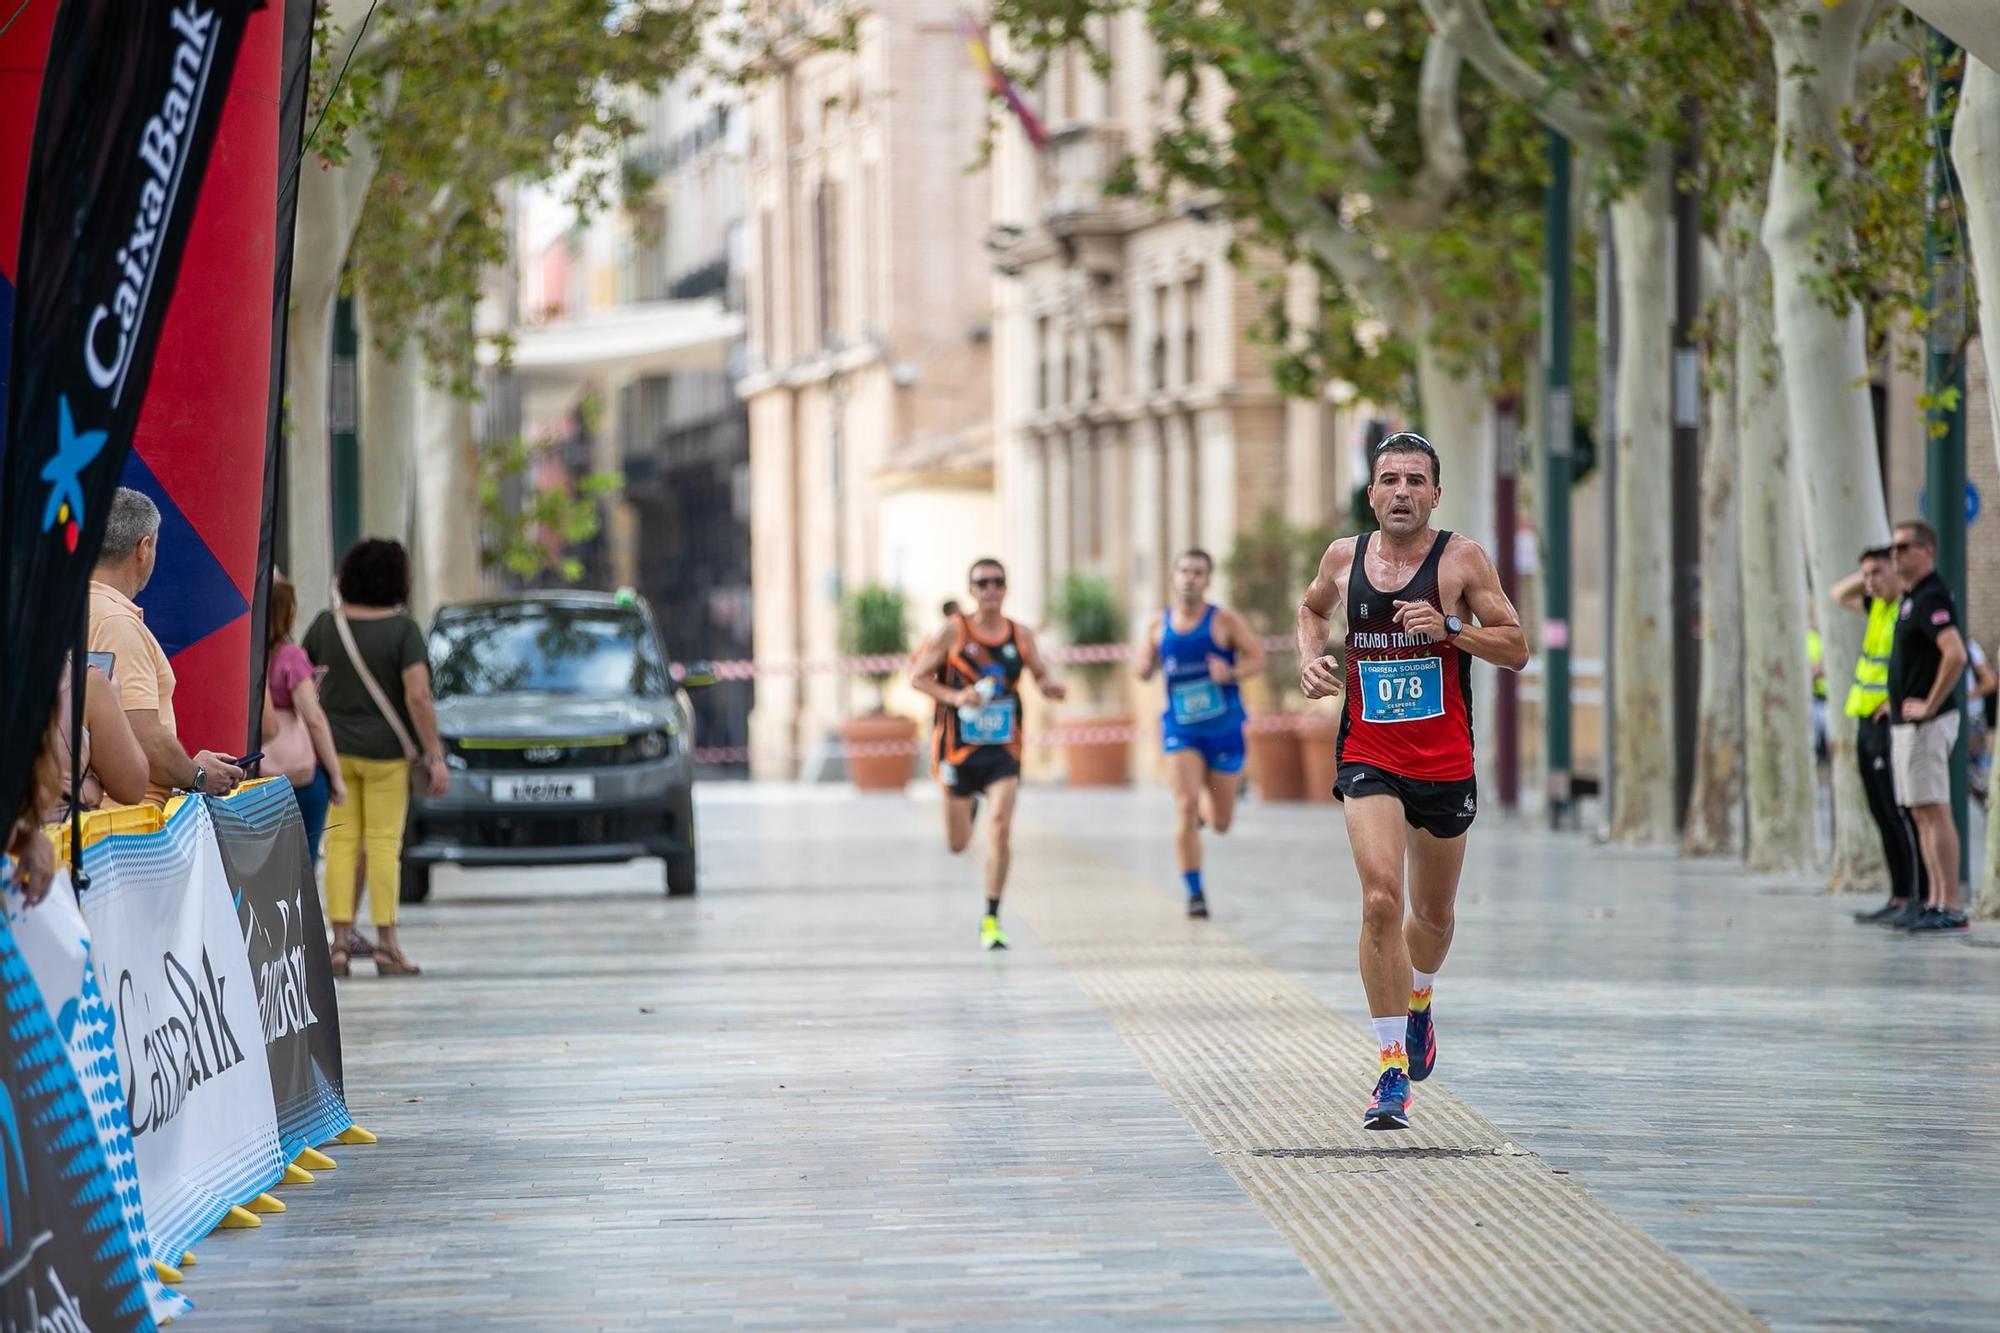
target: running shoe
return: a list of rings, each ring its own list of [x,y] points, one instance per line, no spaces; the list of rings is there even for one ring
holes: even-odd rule
[[[1210,915],[1204,894],[1195,894],[1188,898],[1187,913],[1190,918],[1207,919]]]
[[[1907,904],[1899,900],[1892,899],[1880,908],[1867,912],[1854,912],[1853,917],[1857,924],[1884,925],[1890,924],[1906,910]]]
[[[1409,1127],[1409,1106],[1412,1099],[1409,1076],[1400,1066],[1392,1065],[1382,1070],[1371,1102],[1364,1116],[1364,1128],[1372,1130],[1404,1129]]]
[[[1927,918],[1931,909],[1918,904],[1912,903],[1894,916],[1888,918],[1882,923],[1893,929],[1908,931],[1916,927]]]
[[[1969,918],[1962,912],[1937,909],[1927,909],[1924,919],[1908,928],[1910,934],[1957,933],[1969,930]]]
[[[987,950],[1006,949],[1008,945],[1007,937],[1001,929],[997,917],[993,915],[987,915],[982,920],[980,934],[981,947]]]
[[[1434,1070],[1437,1054],[1437,1041],[1430,1008],[1427,1004],[1422,1010],[1414,1009],[1409,1011],[1406,1032],[1406,1048],[1409,1060],[1409,1077],[1411,1081],[1422,1081],[1428,1078]]]

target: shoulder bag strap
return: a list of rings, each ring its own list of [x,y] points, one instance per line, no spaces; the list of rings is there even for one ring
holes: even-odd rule
[[[359,676],[376,709],[395,735],[406,760],[413,762],[418,758],[419,750],[397,712],[390,703],[381,685],[360,654],[347,617],[341,608],[335,607],[333,615],[339,637],[350,662]]]

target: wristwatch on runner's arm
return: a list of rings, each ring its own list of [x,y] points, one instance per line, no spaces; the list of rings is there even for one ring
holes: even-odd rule
[[[1464,625],[1460,618],[1453,615],[1446,615],[1444,621],[1445,637],[1447,641],[1454,639],[1463,631]]]

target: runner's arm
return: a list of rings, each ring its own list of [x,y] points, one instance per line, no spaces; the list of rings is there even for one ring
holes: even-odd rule
[[[1833,604],[1846,611],[1862,613],[1867,610],[1864,575],[1857,571],[1844,577],[1831,586],[1828,596]]]
[[[1309,585],[1297,613],[1296,640],[1301,670],[1301,688],[1308,699],[1337,697],[1344,689],[1341,671],[1336,660],[1326,654],[1326,647],[1333,634],[1335,616],[1344,621],[1344,608],[1340,604],[1338,579],[1341,573],[1352,560],[1352,539],[1340,539],[1331,544],[1323,555],[1317,573]]]
[[[1487,553],[1475,542],[1467,541],[1463,545],[1460,559],[1466,568],[1463,599],[1479,624],[1466,626],[1452,642],[1462,651],[1497,666],[1519,672],[1529,661],[1529,651],[1516,609],[1502,587],[1496,569]]]
[[[1159,644],[1162,625],[1160,617],[1156,615],[1148,623],[1143,642],[1137,646],[1135,653],[1139,664],[1135,672],[1136,678],[1142,682],[1149,682],[1159,667]]]
[[[1023,662],[1035,678],[1042,696],[1053,701],[1062,701],[1066,696],[1066,687],[1061,681],[1054,678],[1041,654],[1033,633],[1025,626],[1021,626],[1018,631],[1019,646]]]
[[[976,697],[976,692],[966,689],[953,689],[938,679],[938,674],[945,661],[955,634],[954,627],[948,624],[941,629],[918,655],[912,670],[912,685],[919,692],[947,706],[961,706],[970,701],[967,696]]]
[[[1233,679],[1237,682],[1253,678],[1265,669],[1267,654],[1261,638],[1254,633],[1242,615],[1233,609],[1223,608],[1218,611],[1218,618],[1222,623],[1225,633],[1225,646],[1232,648],[1236,655],[1233,667]]]

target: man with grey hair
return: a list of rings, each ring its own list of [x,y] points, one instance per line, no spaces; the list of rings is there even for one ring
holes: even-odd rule
[[[116,491],[110,507],[103,544],[89,585],[89,651],[112,654],[111,672],[121,704],[146,755],[149,771],[146,801],[162,806],[173,790],[223,795],[243,781],[244,771],[210,750],[189,756],[178,739],[173,704],[176,679],[163,648],[144,623],[143,613],[134,601],[150,580],[156,563],[161,514],[153,501],[138,491],[122,487]]]

